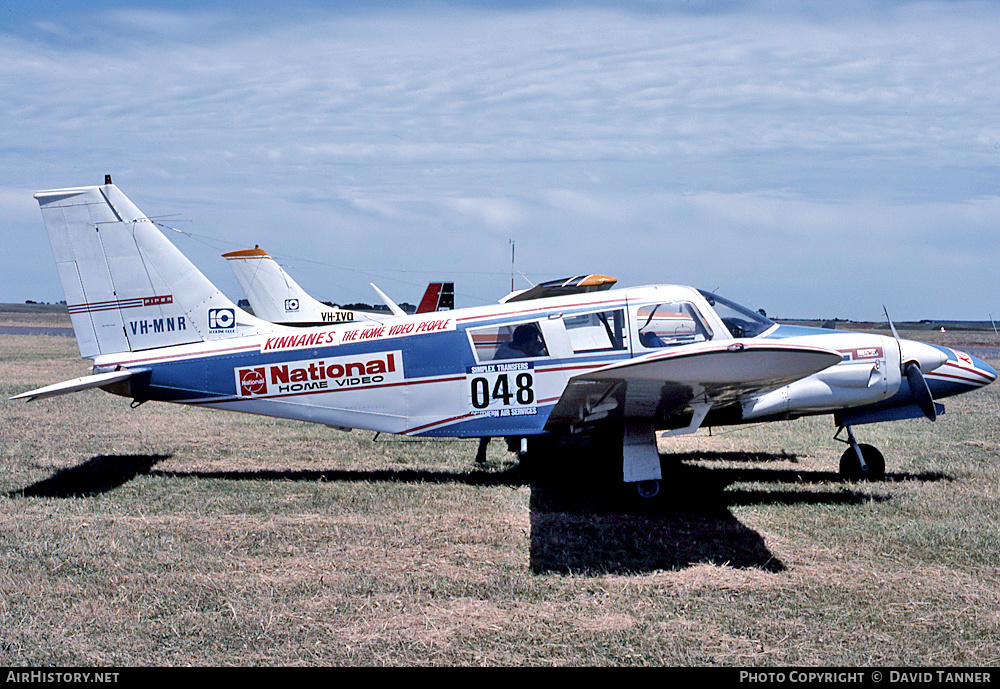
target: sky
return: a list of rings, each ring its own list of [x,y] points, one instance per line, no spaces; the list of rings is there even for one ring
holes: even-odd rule
[[[244,297],[221,252],[260,245],[315,297],[339,303],[378,301],[370,281],[398,301],[417,302],[428,280],[454,280],[459,307],[494,303],[514,288],[575,274],[612,274],[621,286],[666,283],[695,285],[780,318],[882,319],[884,305],[895,320],[946,319],[986,320],[1000,309],[1000,3],[759,1],[316,3],[296,0],[257,10],[234,2],[8,2],[0,16],[0,303],[64,299],[34,191],[114,181],[216,285],[234,300]]]

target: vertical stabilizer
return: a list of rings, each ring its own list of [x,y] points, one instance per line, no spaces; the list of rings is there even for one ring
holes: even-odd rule
[[[229,263],[256,316],[270,322],[287,325],[319,325],[372,319],[369,314],[334,308],[315,299],[299,286],[277,262],[258,246],[253,249],[238,250],[223,254]]]
[[[427,288],[415,313],[426,313],[454,309],[454,283],[449,282],[445,283],[429,283]]]
[[[238,308],[197,269],[115,185],[96,186],[36,192],[46,226],[82,356],[89,357],[225,338],[257,332],[261,323]]]

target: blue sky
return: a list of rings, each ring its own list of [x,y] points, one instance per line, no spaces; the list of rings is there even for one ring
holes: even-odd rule
[[[161,216],[173,241],[231,298],[243,297],[220,253],[260,244],[318,299],[374,302],[373,281],[398,301],[416,301],[428,280],[454,279],[460,307],[494,302],[511,288],[511,240],[516,249],[516,286],[589,271],[614,275],[622,286],[675,282],[703,287],[779,317],[879,319],[885,303],[894,319],[1000,317],[1000,88],[1000,4],[968,2],[747,2],[546,3],[516,2],[436,3],[287,3],[261,11],[232,2],[11,3],[0,12],[0,275],[0,302],[63,298],[33,192],[42,189],[102,183],[105,172],[148,216]]]

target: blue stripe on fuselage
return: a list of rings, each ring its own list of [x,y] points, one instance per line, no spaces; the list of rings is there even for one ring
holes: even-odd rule
[[[380,353],[401,350],[403,354],[403,370],[406,379],[464,373],[465,367],[474,362],[465,332],[459,330],[376,340],[364,342],[297,348],[266,352],[256,350],[215,355],[209,354],[195,358],[148,364],[151,370],[149,398],[164,401],[196,401],[237,396],[234,370],[241,367],[258,366],[329,357],[364,357]]]
[[[451,420],[447,425],[434,424],[426,430],[416,429],[412,435],[434,437],[481,437],[486,436],[501,437],[511,435],[532,435],[541,433],[555,404],[539,405],[535,413],[527,415],[499,416],[494,415],[466,416]]]

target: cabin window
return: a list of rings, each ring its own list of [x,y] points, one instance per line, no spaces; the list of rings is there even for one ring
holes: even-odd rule
[[[640,343],[647,348],[669,347],[705,341],[711,339],[712,331],[694,306],[688,302],[670,302],[639,307],[636,317]]]
[[[477,359],[481,362],[542,357],[549,356],[542,332],[537,322],[524,323],[495,326],[474,329],[470,331]]]
[[[624,310],[615,310],[565,316],[563,320],[574,354],[623,350],[627,348],[627,339],[625,333],[625,325]]]

